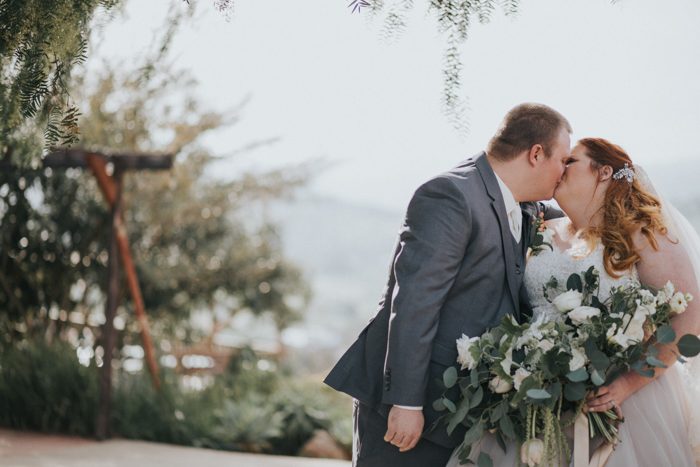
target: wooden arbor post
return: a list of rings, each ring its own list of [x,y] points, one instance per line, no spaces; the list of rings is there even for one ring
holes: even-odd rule
[[[116,338],[113,323],[118,305],[120,268],[120,260],[123,267],[131,297],[134,303],[135,313],[140,326],[147,364],[155,389],[160,387],[158,368],[142,296],[124,222],[122,197],[124,174],[131,170],[160,170],[171,169],[173,162],[173,155],[126,154],[122,153],[107,154],[77,149],[66,149],[52,152],[44,158],[43,163],[45,167],[59,168],[82,167],[91,169],[111,210],[111,221],[108,271],[107,298],[102,336],[104,351],[103,367],[100,373],[98,414],[96,421],[96,437],[101,440],[110,437],[109,422],[111,417],[112,373],[112,357]],[[0,160],[0,167],[8,166],[8,162]],[[110,175],[108,168],[111,163],[113,169]]]

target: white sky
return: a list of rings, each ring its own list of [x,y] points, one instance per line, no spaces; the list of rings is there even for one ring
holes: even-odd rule
[[[574,137],[604,136],[624,146],[636,162],[651,167],[694,158],[700,170],[700,152],[696,143],[700,120],[700,3],[696,0],[621,0],[614,4],[607,0],[522,0],[520,15],[506,18],[499,10],[488,25],[475,24],[463,49],[463,94],[469,99],[469,135],[460,137],[441,112],[443,39],[438,35],[433,17],[425,15],[427,0],[417,0],[407,32],[390,43],[380,38],[381,23],[371,23],[365,14],[351,14],[346,0],[237,0],[230,22],[214,9],[213,0],[198,0],[200,13],[180,31],[171,51],[177,65],[190,70],[200,83],[199,92],[205,105],[221,110],[232,108],[248,95],[252,96],[238,125],[209,137],[208,142],[216,151],[228,152],[254,140],[281,137],[281,142],[220,166],[216,172],[224,177],[247,165],[266,169],[322,157],[332,165],[317,176],[312,187],[316,193],[359,203],[401,210],[414,189],[423,181],[482,149],[507,110],[522,101],[537,101],[552,105],[567,116],[575,129]],[[126,17],[109,25],[98,55],[113,60],[144,51],[173,4],[168,0],[131,0]]]

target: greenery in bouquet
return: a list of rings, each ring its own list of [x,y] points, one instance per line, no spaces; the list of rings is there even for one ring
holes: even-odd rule
[[[508,314],[499,324],[479,337],[462,336],[457,342],[459,367],[450,367],[443,374],[443,384],[448,391],[433,404],[436,410],[446,412],[440,421],[446,423],[449,434],[462,423],[467,430],[458,454],[462,463],[469,462],[472,447],[488,431],[505,451],[508,439],[519,444],[521,461],[529,466],[557,463],[571,455],[564,431],[583,412],[587,394],[631,370],[652,378],[656,369],[666,365],[659,359],[659,344],[672,344],[678,336],[670,324],[672,317],[684,312],[692,297],[677,290],[670,282],[661,290],[652,290],[633,280],[611,290],[607,299],[601,301],[599,273],[592,267],[580,274],[573,274],[566,280],[566,292],[555,294],[563,288],[554,276],[544,287],[544,294],[552,304],[547,313],[538,313],[531,321],[521,324]],[[622,422],[614,410],[602,413],[588,412],[590,438],[601,436],[609,443],[617,442],[617,425]],[[685,335],[677,341],[679,362],[700,352],[700,339],[693,335]],[[490,457],[482,452],[475,461],[481,466],[491,465]]]

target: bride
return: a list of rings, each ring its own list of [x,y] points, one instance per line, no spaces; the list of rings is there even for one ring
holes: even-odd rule
[[[547,221],[547,227],[553,231],[552,251],[545,250],[529,259],[525,274],[525,284],[533,309],[533,318],[556,319],[553,306],[544,298],[543,285],[554,275],[561,285],[569,275],[595,266],[600,273],[601,299],[613,288],[631,280],[638,280],[645,285],[661,289],[669,280],[680,290],[695,296],[686,312],[673,318],[672,324],[678,336],[689,333],[700,334],[700,241],[687,220],[670,206],[660,201],[642,170],[634,167],[630,158],[620,147],[602,139],[587,138],[579,141],[574,148],[565,174],[555,193],[555,199],[568,217]],[[607,460],[606,467],[649,466],[700,466],[700,401],[697,397],[700,366],[697,359],[684,365],[676,363],[675,344],[661,346],[660,356],[668,369],[657,369],[654,378],[648,378],[629,371],[589,397],[586,408],[591,411],[619,410],[625,418],[619,429],[620,442]],[[492,436],[487,435],[473,449],[470,458],[475,460],[481,452],[489,454],[495,466],[516,466],[520,460],[519,448],[511,444],[504,453]],[[454,455],[447,466],[458,466],[459,462]]]

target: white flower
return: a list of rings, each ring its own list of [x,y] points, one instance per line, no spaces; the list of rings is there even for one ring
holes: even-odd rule
[[[675,287],[673,283],[670,281],[668,281],[665,286],[664,285],[663,291],[666,296],[667,297],[671,297],[673,296],[675,291]]]
[[[600,311],[598,308],[586,306],[580,306],[575,308],[568,313],[568,317],[576,324],[581,324],[585,322],[589,322],[592,317],[600,315]]]
[[[520,386],[525,379],[532,374],[531,373],[531,372],[522,367],[517,369],[515,373],[513,379],[514,387],[516,391],[520,389]]]
[[[611,327],[607,330],[606,335],[607,339],[610,341],[611,341],[616,332],[617,328],[617,324],[613,323]]]
[[[534,467],[540,464],[543,460],[544,448],[544,444],[542,440],[535,438],[526,441],[521,447],[521,462],[529,467]]]
[[[552,303],[561,313],[567,312],[581,306],[582,300],[582,294],[579,292],[574,290],[570,290],[561,294],[554,299]]]
[[[676,292],[672,297],[670,303],[671,311],[675,314],[679,314],[683,313],[686,309],[688,304],[687,303],[686,298],[684,294],[680,292]]]
[[[550,350],[554,347],[554,343],[549,339],[543,339],[538,343],[538,347],[544,351],[544,352],[548,352]]]
[[[643,341],[644,337],[644,326],[645,320],[636,319],[630,318],[630,315],[624,316],[622,325],[611,339],[615,343],[625,349],[631,345]]]
[[[511,346],[507,351],[504,358],[501,362],[501,366],[506,374],[510,374],[511,367],[513,363],[512,357],[513,349]]]
[[[542,238],[544,244],[545,243],[551,244],[554,236],[554,230],[549,228],[545,228],[545,230],[540,232],[539,233]]]
[[[656,303],[656,297],[649,290],[645,289],[640,289],[639,292],[641,299],[642,304],[647,305],[651,305],[655,307]]]
[[[669,298],[665,293],[663,290],[662,290],[657,293],[656,298],[657,304],[663,304],[668,302]]]
[[[639,313],[645,317],[649,316],[653,316],[656,312],[656,308],[655,304],[650,303],[646,304],[642,301],[636,299],[637,307],[635,310],[635,315],[636,317]]]
[[[511,382],[504,378],[498,376],[494,376],[489,382],[489,389],[493,392],[497,394],[501,394],[506,393],[511,390],[513,386]]]
[[[479,337],[474,337],[470,338],[464,334],[456,341],[458,354],[457,361],[461,365],[461,369],[472,369],[476,366],[478,359],[473,357],[472,348],[477,346],[479,341]]]
[[[576,347],[572,347],[572,358],[569,363],[569,367],[570,371],[575,371],[583,367],[587,363],[587,359],[585,354],[583,350]]]

